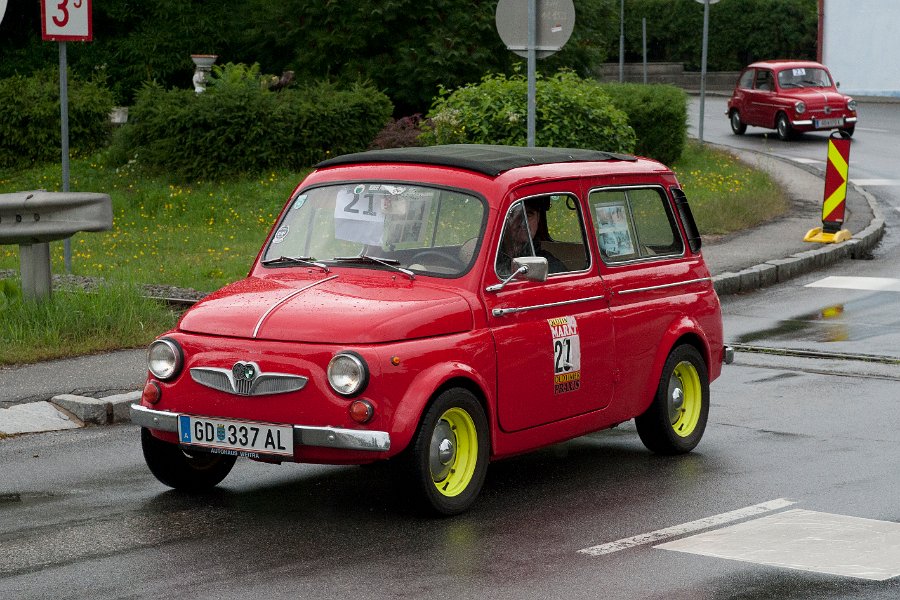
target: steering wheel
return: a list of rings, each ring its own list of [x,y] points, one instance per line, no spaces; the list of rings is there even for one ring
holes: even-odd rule
[[[461,260],[449,254],[435,250],[424,250],[417,253],[410,258],[409,263],[413,264],[417,263],[426,264],[433,261],[426,260],[429,258],[436,259],[438,264],[462,271],[465,267]]]

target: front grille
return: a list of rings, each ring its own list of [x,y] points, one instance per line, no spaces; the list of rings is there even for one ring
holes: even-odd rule
[[[286,393],[302,390],[309,378],[303,376],[279,373],[259,373],[254,379],[248,380],[235,378],[231,369],[226,369],[214,367],[195,367],[190,369],[191,378],[199,384],[222,392],[244,396],[257,396]]]

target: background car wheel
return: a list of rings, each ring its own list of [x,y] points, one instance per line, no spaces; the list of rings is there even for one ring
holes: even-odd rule
[[[150,470],[160,482],[175,489],[192,492],[207,490],[218,484],[228,475],[236,461],[236,457],[200,452],[189,454],[182,450],[178,445],[165,442],[155,438],[147,428],[142,428],[141,433],[142,448],[145,460]]]
[[[705,430],[709,407],[709,383],[707,367],[701,355],[694,346],[682,345],[673,349],[665,363],[653,403],[645,413],[636,418],[636,425],[641,440],[648,449],[656,453],[670,455],[689,452],[698,444]]]
[[[441,393],[425,413],[415,436],[408,449],[406,457],[412,481],[423,507],[430,511],[443,515],[459,514],[470,507],[481,490],[486,474],[489,455],[488,426],[484,411],[472,393],[464,389],[454,388]]]
[[[730,123],[732,130],[735,135],[743,135],[746,131],[747,125],[743,123],[737,110],[732,110],[730,114]]]
[[[850,136],[852,137],[855,131],[855,124],[854,126],[846,127],[841,130],[842,131],[846,133]]]
[[[793,137],[794,133],[790,123],[787,117],[784,113],[779,113],[776,119],[776,128],[779,139],[783,141],[789,140]]]

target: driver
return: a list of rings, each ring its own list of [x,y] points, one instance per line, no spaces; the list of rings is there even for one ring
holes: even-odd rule
[[[510,211],[504,229],[497,260],[496,269],[499,275],[506,277],[512,273],[512,258],[524,256],[539,256],[548,259],[548,273],[559,273],[567,270],[564,264],[549,252],[541,248],[541,241],[551,241],[549,234],[546,214],[550,207],[550,197],[536,197],[525,200],[520,206],[524,206],[525,215],[523,219],[522,210],[517,206]]]

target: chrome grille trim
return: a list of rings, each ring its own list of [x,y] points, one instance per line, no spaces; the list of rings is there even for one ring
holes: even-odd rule
[[[302,390],[309,378],[303,376],[279,373],[260,373],[254,380],[236,380],[231,369],[211,367],[195,367],[190,369],[191,378],[199,384],[222,392],[245,396],[255,396],[287,393]]]

